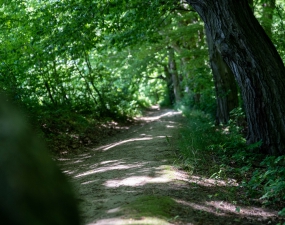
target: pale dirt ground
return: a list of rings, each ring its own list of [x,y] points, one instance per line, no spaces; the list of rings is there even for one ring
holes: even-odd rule
[[[175,147],[168,143],[166,136],[172,141],[177,139],[178,129],[185,121],[181,114],[172,110],[161,110],[153,109],[146,113],[145,117],[138,118],[139,123],[128,128],[113,137],[103,141],[103,145],[88,149],[76,155],[63,156],[59,160],[64,171],[72,177],[72,181],[79,196],[84,224],[89,225],[147,224],[153,225],[162,224],[191,224],[195,225],[208,224],[276,224],[278,212],[258,207],[244,207],[230,200],[226,201],[223,197],[223,191],[230,185],[237,185],[234,181],[226,182],[221,180],[205,179],[193,174],[191,175],[175,167]],[[126,210],[127,206],[141,196],[167,196],[178,202],[169,213],[172,219],[142,217],[138,218],[130,214],[131,210]]]

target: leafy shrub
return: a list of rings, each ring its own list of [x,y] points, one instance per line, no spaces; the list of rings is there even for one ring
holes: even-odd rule
[[[248,193],[250,196],[252,193],[259,194],[260,199],[264,200],[264,204],[269,205],[284,206],[285,196],[285,155],[277,157],[275,156],[268,156],[264,158],[260,164],[260,168],[255,169],[252,175],[252,178],[247,182],[243,184],[249,190]],[[256,190],[254,192],[250,190]],[[285,210],[283,209],[281,213]]]
[[[243,134],[243,127],[238,123],[243,116],[241,109],[233,112],[232,119],[228,125],[220,126],[214,126],[210,116],[200,111],[191,111],[185,112],[188,119],[187,125],[182,128],[179,143],[179,149],[184,166],[193,170],[207,170],[207,175],[219,178],[222,170],[223,176],[232,176],[240,182],[240,187],[243,188],[247,198],[255,199],[258,198],[265,205],[277,208],[282,209],[279,213],[280,216],[285,216],[285,155],[279,157],[264,155],[259,152],[261,141],[247,146]]]

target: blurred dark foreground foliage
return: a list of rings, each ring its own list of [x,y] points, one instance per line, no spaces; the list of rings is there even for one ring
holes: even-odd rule
[[[72,187],[67,178],[62,172],[52,158],[43,141],[33,130],[29,123],[27,123],[26,119],[19,109],[11,105],[9,101],[5,98],[0,96],[0,191],[0,218],[1,224],[10,225],[28,225],[33,224],[48,225],[52,224],[57,225],[79,225],[81,220],[78,205],[78,201]]]

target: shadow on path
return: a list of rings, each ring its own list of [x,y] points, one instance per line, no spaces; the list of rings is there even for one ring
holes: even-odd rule
[[[64,171],[74,178],[75,187],[81,200],[82,215],[86,224],[102,225],[133,224],[237,224],[268,224],[276,218],[276,212],[258,207],[244,207],[234,202],[228,197],[231,186],[238,185],[234,182],[206,179],[194,175],[190,176],[185,172],[179,170],[173,166],[175,159],[175,149],[168,143],[169,139],[177,139],[178,131],[185,121],[181,114],[172,110],[155,110],[147,113],[146,117],[139,118],[143,123],[132,127],[127,131],[108,140],[108,144],[91,149],[87,152],[72,157],[60,159]],[[151,218],[145,217],[133,217],[132,203],[143,196],[164,197],[170,197],[174,203],[168,213],[168,218],[154,214]]]

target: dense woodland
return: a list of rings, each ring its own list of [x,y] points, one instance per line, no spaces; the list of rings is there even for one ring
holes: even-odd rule
[[[199,113],[197,124],[206,129],[211,129],[212,137],[218,137],[212,133],[220,129],[219,135],[231,133],[223,139],[209,137],[209,145],[202,147],[212,154],[219,155],[223,169],[229,156],[234,161],[235,173],[253,173],[252,179],[242,181],[249,194],[265,199],[264,204],[274,204],[281,209],[280,214],[284,216],[285,184],[285,100],[284,96],[285,84],[285,0],[275,0],[234,1],[190,0],[183,1],[163,0],[150,1],[128,0],[62,0],[2,0],[0,11],[1,30],[0,37],[0,88],[10,96],[10,100],[22,107],[40,134],[44,136],[50,145],[50,149],[58,153],[72,150],[98,141],[94,134],[111,132],[117,123],[130,122],[132,117],[138,115],[149,106],[158,104],[162,107],[174,107],[187,113],[197,109]],[[182,154],[186,163],[191,157],[191,153],[187,153],[187,137]]]

